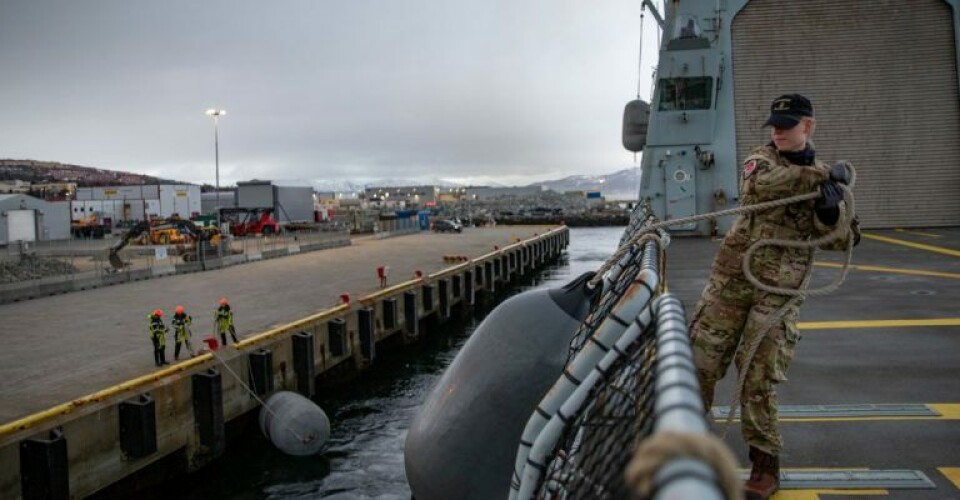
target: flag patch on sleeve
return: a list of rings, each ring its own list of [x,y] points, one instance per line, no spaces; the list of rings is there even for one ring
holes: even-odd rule
[[[757,160],[751,160],[745,163],[743,172],[744,178],[748,178],[755,170],[757,166]]]

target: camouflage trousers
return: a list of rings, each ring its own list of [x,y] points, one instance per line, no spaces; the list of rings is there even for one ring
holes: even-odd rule
[[[732,359],[738,371],[747,370],[744,390],[741,397],[741,429],[746,443],[776,456],[782,448],[782,440],[778,430],[776,384],[787,380],[786,374],[799,338],[796,322],[800,304],[789,309],[781,321],[776,322],[759,345],[750,366],[744,367],[747,347],[763,325],[788,301],[789,297],[768,293],[757,289],[742,277],[733,277],[714,272],[710,279],[699,302],[690,328],[695,362],[705,407],[709,410],[713,404],[715,385],[724,377]]]

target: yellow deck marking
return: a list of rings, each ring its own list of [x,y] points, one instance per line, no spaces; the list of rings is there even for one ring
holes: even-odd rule
[[[933,319],[888,320],[863,320],[841,321],[801,322],[797,324],[801,330],[845,329],[868,328],[903,327],[944,326],[960,326],[960,318],[935,318]]]
[[[960,467],[941,467],[937,469],[948,479],[960,490]]]
[[[916,235],[933,238],[939,238],[942,236],[937,234],[901,229],[899,228],[894,230],[897,232]]]
[[[819,500],[821,495],[855,495],[859,496],[876,495],[887,495],[890,493],[885,489],[852,489],[848,490],[836,489],[815,489],[813,490],[782,490],[773,495],[770,500]]]
[[[929,408],[941,414],[941,419],[960,420],[960,404],[926,404]]]
[[[882,416],[838,417],[808,418],[804,417],[783,418],[779,418],[779,422],[794,422],[798,423],[817,422],[841,422],[864,421],[883,421],[938,420],[960,420],[960,404],[950,404],[944,403],[934,404],[925,404],[931,409],[939,413],[939,416]],[[714,419],[721,423],[726,421],[726,417]],[[739,418],[734,418],[732,422],[739,422]]]
[[[858,265],[850,265],[848,269],[863,271],[885,272],[889,273],[911,275],[937,277],[960,279],[960,273],[952,273],[924,270],[884,267],[880,266]],[[830,262],[815,262],[815,266],[835,268],[842,268],[842,264]]]
[[[909,247],[953,256],[960,257],[960,251],[953,249],[930,245],[922,244],[874,234],[863,234],[862,236],[866,238]]]

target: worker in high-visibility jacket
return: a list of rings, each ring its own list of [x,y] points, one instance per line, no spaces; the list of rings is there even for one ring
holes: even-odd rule
[[[187,351],[191,357],[194,355],[190,340],[192,333],[190,329],[192,322],[192,317],[185,313],[185,309],[182,305],[178,305],[175,310],[175,314],[171,320],[171,325],[174,331],[175,349],[175,360],[179,360],[179,356],[181,348],[181,344],[185,345]]]
[[[163,313],[161,309],[155,309],[152,314],[148,316],[148,325],[150,336],[154,349],[155,364],[159,367],[163,365],[169,364],[165,359],[165,337],[168,330],[162,319]]]
[[[229,304],[226,298],[221,298],[218,309],[214,312],[217,333],[220,335],[222,345],[227,345],[226,333],[229,332],[234,342],[237,343],[238,341],[235,328],[233,322],[233,313]]]

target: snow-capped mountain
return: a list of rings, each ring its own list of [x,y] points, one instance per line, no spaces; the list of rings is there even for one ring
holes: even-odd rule
[[[638,169],[624,169],[610,174],[602,175],[576,175],[530,184],[531,185],[542,185],[546,188],[557,192],[574,191],[601,191],[604,197],[611,199],[634,199],[638,195]],[[313,180],[313,185],[317,191],[324,192],[355,193],[372,186],[385,187],[419,185],[434,185],[444,187],[456,187],[462,184],[441,179],[434,179],[426,181],[419,179],[406,179],[393,178],[387,179],[345,180],[339,179],[335,180],[319,179]],[[503,187],[503,184],[489,183],[487,185]]]
[[[639,170],[631,168],[604,175],[575,175],[556,180],[547,181],[540,183],[548,189],[559,192],[572,191],[600,191],[605,198],[612,199],[635,199],[638,194]]]

